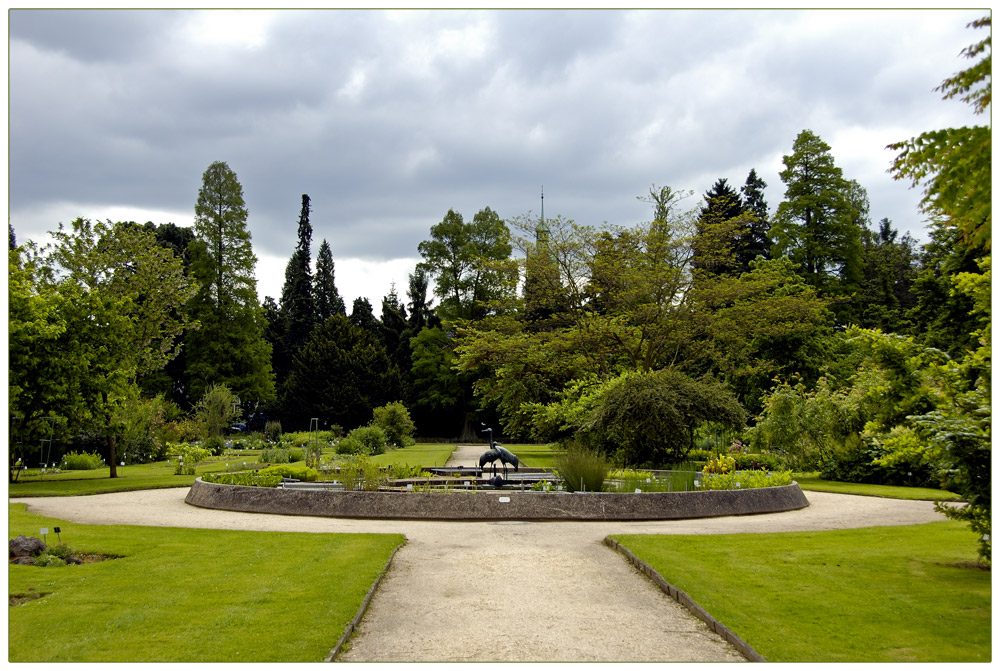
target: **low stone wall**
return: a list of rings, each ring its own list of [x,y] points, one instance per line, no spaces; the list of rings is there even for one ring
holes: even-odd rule
[[[810,504],[796,483],[780,487],[742,490],[656,493],[551,493],[492,490],[437,492],[378,492],[303,490],[250,487],[207,483],[198,478],[187,495],[186,502],[199,507],[245,512],[344,518],[450,520],[629,521],[684,519],[782,512],[806,507]]]

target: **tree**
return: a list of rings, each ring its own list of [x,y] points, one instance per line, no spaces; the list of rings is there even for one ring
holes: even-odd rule
[[[889,171],[896,180],[909,180],[913,186],[924,185],[921,210],[934,217],[943,217],[959,230],[965,244],[989,250],[991,238],[991,126],[976,126],[929,131],[907,141],[890,144],[888,148],[899,152]],[[973,106],[975,113],[982,114],[989,108],[991,100],[991,34],[962,51],[966,58],[980,58],[973,66],[944,81],[936,90],[944,92],[943,99],[959,98]],[[991,28],[991,17],[987,16],[969,24],[974,28]]]
[[[407,409],[403,403],[396,401],[373,409],[373,416],[372,425],[380,427],[384,431],[387,443],[396,447],[402,448],[413,443],[414,424]]]
[[[497,213],[486,207],[478,212],[471,223],[465,223],[461,214],[450,209],[442,221],[431,228],[431,239],[420,243],[417,248],[423,259],[419,267],[435,281],[435,293],[440,299],[438,313],[443,320],[480,319],[491,313],[494,302],[512,293],[516,279],[516,267],[509,258],[512,252],[509,229]]]
[[[703,422],[713,421],[733,429],[741,429],[746,421],[746,414],[727,387],[717,382],[693,379],[674,369],[629,375],[621,383],[608,387],[587,422],[585,434],[615,461],[627,465],[651,465],[676,464],[682,461],[693,446],[694,432]]]
[[[750,270],[750,262],[760,256],[769,260],[772,244],[769,234],[770,227],[768,207],[764,195],[764,189],[768,186],[757,174],[755,170],[751,169],[744,185],[740,190],[744,204],[744,213],[751,215],[752,219],[747,228],[747,232],[736,251],[737,261],[744,273]]]
[[[860,210],[866,206],[867,198],[856,183],[846,181],[830,153],[830,146],[809,130],[804,130],[796,137],[792,154],[783,157],[785,168],[779,175],[786,186],[785,199],[778,207],[770,233],[774,241],[773,256],[786,255],[801,266],[805,279],[829,295],[842,296],[848,295],[859,277],[860,259],[861,219],[868,213]]]
[[[795,375],[812,383],[818,378],[830,355],[826,342],[831,333],[828,308],[830,300],[819,296],[815,288],[804,281],[791,261],[784,257],[776,259],[758,259],[752,262],[750,271],[737,277],[721,276],[697,283],[693,295],[698,321],[704,325],[700,337],[705,343],[703,363],[693,370],[713,374],[728,383],[744,407],[752,411],[760,411],[764,397],[777,378],[787,378]]]
[[[563,312],[567,311],[566,292],[556,259],[549,249],[550,229],[544,220],[540,220],[536,228],[534,245],[526,250],[524,262],[524,281],[523,285],[524,317],[532,329],[554,328]]]
[[[382,301],[381,317],[379,321],[380,335],[389,356],[401,373],[403,397],[408,397],[408,386],[409,372],[412,366],[409,340],[413,335],[408,323],[405,308],[400,301],[396,293],[395,285],[393,282],[389,294],[384,297]]]
[[[252,249],[250,234],[246,227],[247,212],[241,186],[234,172],[223,162],[215,162],[205,171],[195,207],[195,231],[197,238],[189,247],[192,273],[203,286],[192,302],[193,311],[203,327],[188,340],[187,395],[189,404],[202,396],[211,384],[225,384],[246,402],[267,402],[275,397],[270,345],[264,338],[265,320],[263,310],[258,302],[254,272],[256,257]]]
[[[380,336],[380,329],[378,321],[374,315],[371,304],[366,297],[359,297],[354,300],[350,317],[350,321],[353,325]]]
[[[427,295],[429,284],[426,270],[417,265],[413,273],[408,275],[408,287],[407,292],[409,312],[408,322],[414,336],[426,327],[440,326],[440,321],[435,316],[433,308],[433,301],[428,299]]]
[[[345,304],[336,287],[334,273],[334,263],[330,247],[325,238],[320,246],[317,258],[314,293],[315,297],[317,323],[322,323],[335,314],[346,315]]]
[[[912,285],[915,303],[906,316],[913,324],[913,332],[920,343],[946,352],[957,359],[975,347],[974,332],[976,328],[975,318],[971,314],[974,304],[965,293],[955,291],[954,278],[963,273],[978,273],[978,262],[986,255],[981,248],[971,248],[962,242],[961,231],[942,221],[931,222],[928,232],[930,238],[921,250],[919,267]]]
[[[117,476],[116,443],[124,431],[122,407],[139,393],[135,382],[140,376],[160,369],[176,354],[178,337],[193,325],[183,308],[195,290],[174,253],[158,245],[152,233],[134,224],[111,224],[79,219],[53,233],[54,245],[49,251],[30,246],[28,261],[21,267],[19,250],[12,252],[11,310],[10,343],[12,373],[9,385],[12,412],[26,418],[28,424],[43,416],[66,417],[70,428],[96,428],[107,442],[111,478]]]
[[[284,386],[282,399],[283,421],[294,427],[307,428],[312,417],[320,418],[322,426],[337,424],[346,428],[352,428],[368,423],[372,416],[372,409],[400,398],[400,375],[376,333],[355,325],[342,315],[335,315],[316,328],[304,347],[295,355],[292,370]]]
[[[738,241],[747,233],[742,221],[735,225],[735,220],[744,213],[744,205],[739,194],[730,186],[725,178],[720,178],[704,196],[705,203],[701,209],[697,224],[697,232],[694,244],[693,266],[714,274],[730,274],[739,271],[735,254]]]
[[[235,173],[223,162],[215,162],[206,169],[195,206],[194,230],[198,238],[205,242],[211,266],[206,274],[215,307],[224,311],[230,304],[245,305],[252,300],[256,305],[256,284],[253,273],[257,259],[252,250],[250,234],[246,227],[248,213],[244,200],[242,187]]]
[[[305,343],[315,324],[317,311],[314,298],[313,279],[311,269],[311,244],[312,228],[310,222],[310,197],[303,193],[298,228],[298,240],[296,248],[287,265],[281,300],[281,306],[284,322],[284,344],[291,354]]]
[[[463,390],[454,366],[456,359],[454,344],[440,326],[422,328],[409,342],[411,353],[411,380],[415,413],[423,434],[430,426],[452,432],[462,410]],[[449,421],[434,421],[441,417],[447,417]]]
[[[911,289],[917,274],[917,255],[916,244],[910,235],[906,234],[900,239],[890,220],[882,218],[877,231],[865,226],[863,233],[863,278],[856,298],[858,321],[859,326],[897,333],[907,333],[910,329],[910,323],[906,316],[907,312],[915,306],[916,298]]]
[[[230,425],[242,415],[239,407],[240,399],[233,394],[225,384],[210,386],[195,408],[195,420],[201,427],[205,437],[212,437],[219,438]]]

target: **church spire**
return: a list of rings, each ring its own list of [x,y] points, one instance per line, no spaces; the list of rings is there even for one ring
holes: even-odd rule
[[[540,222],[536,229],[536,245],[541,245],[548,242],[549,234],[549,229],[545,223],[544,208],[544,186],[542,186],[541,195],[541,211]]]

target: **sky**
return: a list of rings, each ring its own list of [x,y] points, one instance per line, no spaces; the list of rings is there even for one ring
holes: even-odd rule
[[[830,145],[836,164],[868,191],[872,222],[888,217],[897,229],[926,241],[919,190],[886,174],[894,155],[886,146],[932,129],[989,123],[960,101],[943,101],[935,86],[972,63],[959,53],[986,33],[966,27],[987,10],[778,10],[696,9],[586,10],[24,10],[9,10],[9,69],[8,208],[17,240],[45,241],[46,233],[77,218],[191,225],[203,172],[214,161],[225,161],[242,183],[257,266],[258,296],[280,298],[286,264],[295,248],[302,193],[310,195],[313,257],[324,239],[331,245],[337,286],[348,305],[362,295],[378,308],[394,284],[402,300],[422,241],[451,208],[468,220],[486,206],[507,219],[540,213],[542,188],[546,218],[559,215],[586,225],[633,225],[651,219],[650,205],[640,200],[655,185],[693,191],[692,208],[720,177],[738,189],[753,168],[767,184],[766,197],[772,213],[783,199],[782,162],[801,130],[810,129]]]

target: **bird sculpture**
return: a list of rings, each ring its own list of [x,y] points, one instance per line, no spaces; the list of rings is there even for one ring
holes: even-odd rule
[[[495,449],[490,449],[482,454],[479,460],[479,468],[481,472],[486,464],[493,464],[493,472],[496,476],[496,462],[501,459],[501,453]]]
[[[494,445],[494,448],[498,454],[504,469],[504,475],[507,476],[507,465],[512,464],[516,473],[519,468],[519,461],[516,455],[499,445]]]

